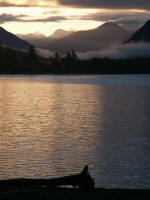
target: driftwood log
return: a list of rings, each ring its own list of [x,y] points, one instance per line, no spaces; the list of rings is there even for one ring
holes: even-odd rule
[[[95,184],[94,180],[91,177],[88,171],[88,166],[85,166],[81,173],[74,175],[66,176],[58,178],[48,179],[22,179],[4,180],[0,180],[0,189],[13,188],[25,188],[42,187],[51,187],[64,186],[68,186],[70,185],[74,187],[85,188],[94,188]]]

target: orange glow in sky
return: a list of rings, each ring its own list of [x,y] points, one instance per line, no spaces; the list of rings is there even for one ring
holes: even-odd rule
[[[76,3],[76,1],[70,0],[71,1],[63,0],[0,0],[0,26],[15,34],[24,34],[33,33],[37,32],[42,33],[48,36],[58,29],[71,30],[84,30],[91,29],[95,28],[99,26],[107,20],[99,20],[90,18],[85,20],[84,16],[92,16],[90,15],[103,12],[103,13],[107,19],[107,14],[112,14],[113,19],[116,12],[117,15],[119,20],[119,12],[122,13],[123,9],[119,10],[118,8],[114,9],[114,6],[111,10],[110,6],[104,9],[100,8],[100,6],[96,8],[87,6],[86,8],[82,6],[76,6],[72,4],[66,6],[57,2],[71,2]],[[127,12],[120,18],[127,21],[131,19],[137,21],[137,15],[133,16],[127,15],[131,10],[129,9],[125,9]],[[146,11],[142,8],[140,9],[136,8],[134,9],[132,8],[132,12],[137,13],[142,12],[141,17],[142,20],[145,21],[144,16],[144,12],[146,13],[148,19],[148,13],[150,17],[150,11]],[[98,1],[100,0],[93,0],[93,2],[100,2],[102,1],[105,5],[105,0]],[[78,4],[82,2],[86,4],[86,1],[78,0]],[[112,0],[106,0],[106,3],[112,3]],[[136,0],[132,0],[132,4],[135,1]],[[146,0],[144,2],[148,1],[150,0]],[[129,1],[129,6],[131,3]],[[115,0],[113,1],[115,4]]]
[[[90,13],[94,13],[98,11],[99,10],[93,9],[85,9],[65,8],[53,8],[33,7],[12,7],[8,8],[1,8],[1,13],[10,13],[13,15],[26,15],[20,19],[23,19],[28,20],[33,19],[31,20],[42,19],[40,20],[50,17],[61,16],[67,19],[57,21],[39,22],[21,22],[23,21],[17,22],[18,21],[7,22],[0,25],[9,31],[15,33],[25,33],[23,34],[38,32],[48,35],[52,34],[55,30],[59,29],[70,30],[80,30],[91,29],[96,27],[102,24],[101,22],[89,20],[80,20],[80,17],[86,14]]]

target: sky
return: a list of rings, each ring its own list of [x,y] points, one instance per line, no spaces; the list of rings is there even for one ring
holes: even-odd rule
[[[150,0],[0,0],[0,26],[15,34],[41,33],[48,36],[58,29],[71,30],[85,30],[95,28],[108,21],[112,21],[121,25],[125,28],[130,31],[135,30],[145,23],[146,21],[150,19]]]

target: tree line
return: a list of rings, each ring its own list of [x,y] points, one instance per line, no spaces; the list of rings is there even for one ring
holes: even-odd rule
[[[75,50],[73,50],[65,55],[60,55],[57,51],[53,57],[45,58],[38,56],[34,47],[31,45],[27,53],[15,50],[8,48],[0,47],[0,73],[3,74],[139,74],[150,73],[150,58],[144,58],[124,59],[120,59],[100,58],[94,58],[87,60],[82,60],[77,57]]]

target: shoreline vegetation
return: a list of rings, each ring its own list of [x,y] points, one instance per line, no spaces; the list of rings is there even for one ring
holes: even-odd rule
[[[121,59],[99,58],[94,58],[87,60],[80,60],[77,56],[75,51],[69,52],[65,55],[60,55],[57,51],[54,56],[55,57],[44,58],[37,55],[35,48],[32,45],[27,53],[15,50],[8,48],[0,47],[0,74],[57,74],[112,74],[150,74],[150,58],[137,58]]]

